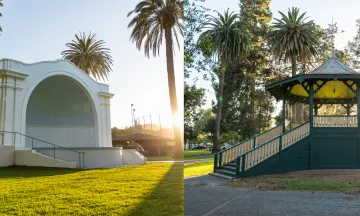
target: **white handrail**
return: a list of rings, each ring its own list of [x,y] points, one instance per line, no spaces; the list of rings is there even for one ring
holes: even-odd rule
[[[314,116],[313,119],[313,126],[316,127],[358,127],[358,125],[357,116]]]
[[[241,157],[246,157],[245,159],[245,163],[244,167],[246,171],[247,170],[256,165],[280,151],[280,146],[282,150],[290,146],[300,140],[309,135],[310,129],[310,123],[306,123],[302,125],[284,134],[277,137],[277,138],[273,139],[262,145],[250,151]],[[280,141],[281,141],[281,145],[280,145]]]

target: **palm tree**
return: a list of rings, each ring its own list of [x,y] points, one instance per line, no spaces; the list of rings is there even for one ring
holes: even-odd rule
[[[133,27],[130,39],[135,43],[138,50],[144,45],[145,56],[150,58],[150,52],[151,50],[154,57],[160,54],[160,48],[165,37],[165,42],[167,63],[168,83],[171,107],[173,118],[173,124],[175,143],[176,148],[175,153],[177,158],[183,158],[183,148],[179,123],[176,119],[178,116],[178,111],[176,91],[174,65],[173,57],[174,51],[173,45],[175,40],[179,49],[180,49],[179,33],[183,38],[184,27],[182,22],[184,18],[184,2],[181,0],[143,0],[136,5],[134,10],[128,13],[128,17],[135,15],[128,25],[128,28]]]
[[[299,15],[299,8],[293,7],[288,11],[288,16],[281,12],[279,12],[282,17],[281,19],[273,18],[277,21],[272,25],[273,30],[268,34],[270,48],[271,52],[280,60],[284,60],[286,62],[291,61],[292,67],[292,76],[295,76],[297,71],[297,59],[307,60],[313,56],[316,56],[318,52],[318,48],[320,44],[318,31],[316,31],[315,25],[313,21],[306,21],[307,17],[305,18],[306,12]]]
[[[113,64],[112,56],[110,54],[110,49],[105,47],[105,42],[102,40],[96,40],[96,34],[89,34],[87,37],[85,33],[79,33],[79,35],[75,34],[75,39],[71,43],[67,43],[66,46],[69,50],[66,50],[61,53],[63,58],[68,60],[75,64],[79,68],[87,74],[90,75],[90,74],[96,79],[107,79],[109,72],[113,70],[111,67]]]
[[[215,126],[215,132],[213,152],[216,152],[220,150],[220,145],[219,141],[220,135],[220,127],[222,103],[224,85],[225,73],[227,63],[234,63],[247,53],[250,44],[249,40],[250,36],[248,32],[248,29],[245,23],[239,20],[239,15],[232,12],[230,14],[228,9],[223,15],[217,12],[217,17],[210,15],[207,16],[207,20],[202,27],[208,29],[200,35],[199,40],[206,39],[204,40],[209,40],[212,45],[209,52],[213,56],[218,59],[220,63],[219,88],[217,94],[218,98],[217,102],[217,106]]]
[[[301,59],[302,63],[308,61],[312,56],[316,56],[318,52],[318,48],[320,44],[318,31],[316,31],[315,25],[313,21],[306,21],[307,17],[305,18],[306,12],[299,15],[299,8],[292,7],[291,9],[289,8],[287,16],[283,13],[279,11],[282,18],[280,19],[273,18],[277,21],[272,25],[273,30],[268,34],[270,50],[276,57],[285,62],[291,61],[292,69],[292,76],[296,76],[297,68],[297,59]],[[292,106],[292,121],[296,121],[296,106]],[[301,105],[301,109],[303,113],[303,105]]]
[[[1,1],[3,0],[0,0],[0,7],[3,7],[3,3]],[[0,32],[2,32],[2,27],[0,25]],[[0,17],[2,17],[2,14],[0,12]]]

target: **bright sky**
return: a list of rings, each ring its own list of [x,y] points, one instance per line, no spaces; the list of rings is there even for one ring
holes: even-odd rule
[[[344,48],[347,44],[356,34],[356,19],[360,18],[358,10],[360,6],[360,1],[356,0],[339,1],[331,0],[286,0],[288,1],[280,0],[272,0],[270,6],[274,18],[280,18],[279,10],[286,14],[289,8],[294,7],[299,7],[301,12],[307,12],[308,20],[314,20],[314,22],[324,28],[327,28],[332,21],[332,15],[334,18],[334,23],[337,22],[338,29],[346,32],[336,35],[335,46],[338,50]],[[239,0],[205,0],[204,6],[211,9],[211,13],[214,9],[221,13],[229,8],[229,10],[239,13]],[[212,89],[210,81],[204,81],[200,78],[196,85],[210,90],[207,95],[207,104],[203,107],[211,107],[211,100],[215,100],[214,92]]]
[[[171,112],[168,88],[165,47],[165,40],[160,57],[148,59],[144,55],[143,49],[139,52],[129,39],[131,30],[126,27],[130,20],[126,14],[134,8],[138,1],[106,0],[108,1],[80,0],[75,1],[69,0],[56,1],[42,0],[29,1],[13,0],[3,0],[4,7],[0,9],[3,16],[0,21],[3,31],[0,36],[0,58],[9,58],[28,63],[50,60],[60,59],[66,43],[74,39],[74,34],[79,32],[96,33],[99,40],[104,40],[111,51],[114,62],[113,71],[105,83],[110,84],[110,92],[116,94],[111,101],[111,127],[123,127],[131,125],[131,104],[134,104],[137,117],[151,114],[156,115],[161,114],[161,123],[165,126],[171,125]],[[178,104],[181,116],[183,116],[183,49],[175,51],[175,67]]]

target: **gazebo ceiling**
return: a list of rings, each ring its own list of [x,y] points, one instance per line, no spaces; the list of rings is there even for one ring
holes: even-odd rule
[[[360,80],[360,73],[350,68],[336,58],[332,57],[319,67],[308,73],[295,76],[282,81],[267,85],[265,88],[278,100],[282,100],[285,92],[285,99],[297,102],[308,102],[309,92],[310,88],[309,83],[313,83],[314,87],[314,100],[319,100],[323,103],[333,103],[347,101],[353,101],[356,97],[355,90],[356,92],[356,85],[355,80]]]

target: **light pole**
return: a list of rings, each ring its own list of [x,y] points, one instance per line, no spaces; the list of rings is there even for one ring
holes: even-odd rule
[[[132,124],[133,128],[134,126],[134,122],[133,109],[133,104],[131,104],[131,110]]]
[[[137,131],[135,131],[136,126],[135,115],[135,109],[133,109],[133,123],[134,121],[133,133]]]

